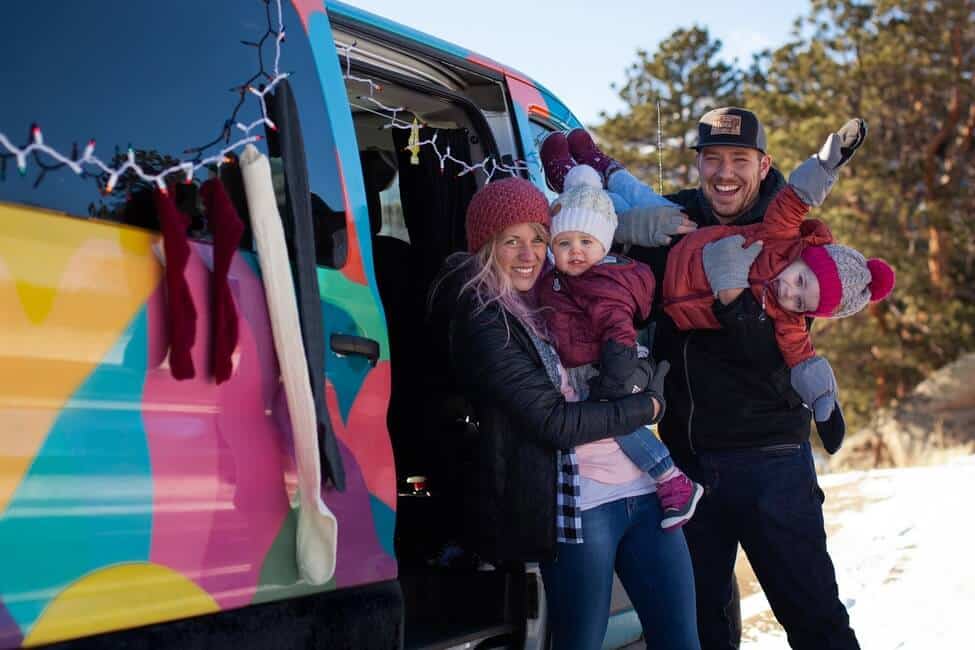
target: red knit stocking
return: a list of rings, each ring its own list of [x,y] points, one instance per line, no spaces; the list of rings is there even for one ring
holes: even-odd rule
[[[219,179],[210,179],[203,183],[201,192],[214,242],[213,288],[214,304],[212,331],[213,350],[212,371],[218,384],[229,379],[233,369],[231,356],[238,342],[238,316],[227,278],[230,265],[243,233],[244,226]]]
[[[155,206],[162,230],[165,259],[165,274],[167,305],[166,319],[170,346],[169,360],[172,376],[179,380],[192,378],[195,374],[191,352],[195,337],[196,313],[184,273],[190,251],[187,234],[187,230],[190,222],[189,217],[178,210],[169,194],[158,190],[154,194]]]

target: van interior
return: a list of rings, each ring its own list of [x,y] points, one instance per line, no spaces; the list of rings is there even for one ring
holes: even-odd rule
[[[447,320],[450,315],[432,307],[428,298],[448,255],[466,249],[464,217],[468,203],[486,176],[479,169],[463,175],[464,167],[444,155],[475,165],[489,156],[502,159],[485,115],[507,113],[506,99],[499,83],[461,71],[424,65],[410,74],[406,59],[388,51],[381,53],[399,65],[382,62],[374,49],[366,60],[359,59],[361,39],[354,52],[350,76],[380,84],[382,91],[363,81],[347,79],[347,89],[360,155],[370,219],[375,275],[388,326],[391,368],[391,395],[387,419],[397,468],[398,490],[396,548],[406,609],[405,647],[441,647],[491,637],[499,644],[522,637],[517,621],[523,621],[527,589],[523,567],[491,567],[463,546],[465,457],[476,431],[469,406],[452,381],[447,346]],[[409,147],[411,137],[435,143],[423,145],[415,159]]]

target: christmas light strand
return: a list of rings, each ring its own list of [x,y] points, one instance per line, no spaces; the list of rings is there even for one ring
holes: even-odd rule
[[[290,75],[279,71],[281,43],[285,40],[281,0],[275,0],[277,10],[278,30],[272,29],[269,0],[264,0],[268,19],[268,30],[260,40],[255,42],[240,41],[244,44],[258,49],[259,72],[237,89],[241,97],[219,136],[207,144],[183,152],[198,154],[191,160],[179,162],[156,174],[149,173],[135,161],[135,152],[130,146],[124,163],[115,169],[94,155],[95,139],[90,139],[79,157],[76,144],[70,157],[45,144],[40,127],[35,124],[30,127],[29,143],[19,148],[0,130],[0,144],[8,153],[0,152],[0,161],[5,171],[7,158],[15,158],[20,175],[26,175],[28,160],[31,156],[42,171],[33,185],[37,187],[48,171],[66,167],[82,177],[89,175],[84,166],[94,166],[109,177],[103,190],[106,195],[113,191],[120,176],[130,170],[146,183],[154,183],[163,193],[167,192],[165,178],[171,174],[182,173],[187,183],[191,182],[196,171],[207,166],[223,164],[232,151],[263,139],[262,135],[252,135],[251,131],[262,124],[274,131],[277,127],[268,116],[266,97],[278,83]],[[236,117],[243,105],[248,93],[257,97],[260,105],[261,118],[247,124],[237,121]],[[273,74],[264,70],[263,44],[270,35],[275,39],[275,53]],[[229,143],[232,127],[240,130],[244,137],[220,149],[216,154],[201,159],[202,152],[218,144],[222,140]],[[54,164],[46,163],[39,158],[42,152],[58,162]],[[255,88],[252,84],[263,77],[268,82],[260,88]]]
[[[352,52],[357,50],[357,40],[347,45],[336,43],[340,58],[344,57],[343,78],[348,81],[364,84],[368,89],[368,95],[357,95],[355,99],[369,102],[379,109],[360,108],[387,118],[389,122],[382,128],[415,129],[425,125],[414,115],[416,121],[412,123],[403,120],[399,117],[400,113],[413,113],[407,107],[390,107],[374,96],[378,92],[382,92],[383,85],[369,78],[352,75]],[[492,155],[474,166],[453,156],[448,145],[442,154],[436,142],[439,130],[435,129],[433,134],[429,139],[412,143],[409,148],[414,151],[426,146],[430,148],[437,157],[441,173],[445,171],[445,162],[450,161],[461,167],[461,171],[455,175],[459,177],[477,171],[484,172],[487,184],[491,182],[495,174],[500,172],[510,175],[529,169],[524,160],[516,160],[511,164],[499,163]]]

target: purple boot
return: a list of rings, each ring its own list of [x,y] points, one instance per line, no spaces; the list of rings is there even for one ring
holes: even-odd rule
[[[698,503],[704,492],[703,487],[692,481],[682,472],[675,470],[669,478],[657,483],[657,496],[663,509],[663,518],[661,522],[661,528],[668,530],[679,528],[692,518]]]
[[[603,176],[604,187],[612,173],[623,167],[619,162],[602,152],[585,129],[578,128],[570,131],[567,137],[569,153],[578,164],[585,164],[590,166]]]
[[[541,145],[539,152],[548,187],[553,191],[559,193],[563,191],[564,178],[568,171],[576,165],[569,152],[569,147],[565,133],[561,132],[552,132],[546,136]]]

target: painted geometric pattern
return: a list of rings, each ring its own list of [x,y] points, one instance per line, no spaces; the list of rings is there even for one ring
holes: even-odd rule
[[[0,208],[0,587],[0,647],[16,647],[199,614],[318,591],[389,579],[397,575],[391,540],[395,521],[395,472],[384,415],[390,386],[388,358],[372,369],[365,360],[328,355],[326,393],[347,476],[345,493],[326,486],[323,497],[340,522],[335,579],[321,588],[300,582],[295,564],[295,469],[287,414],[258,267],[252,254],[239,252],[233,260],[228,278],[239,312],[239,340],[232,377],[218,387],[208,372],[211,346],[210,291],[211,246],[194,242],[185,274],[197,312],[194,380],[172,380],[167,361],[166,306],[161,266],[154,251],[159,235],[128,227],[55,215],[41,210],[2,204]],[[320,271],[325,329],[372,336],[386,349],[383,320],[372,288],[337,271]]]

